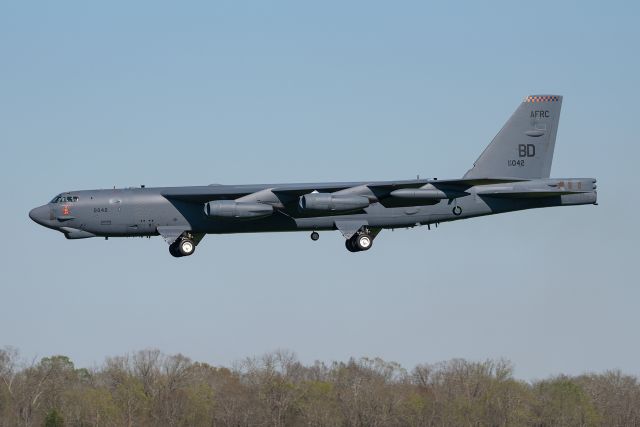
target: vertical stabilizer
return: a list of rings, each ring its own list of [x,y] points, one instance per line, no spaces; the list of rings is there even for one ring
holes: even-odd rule
[[[476,161],[471,169],[465,174],[464,178],[472,179],[481,178],[512,178],[531,179],[548,178],[550,173],[562,101],[562,96],[556,95],[533,95],[525,98],[524,100]]]

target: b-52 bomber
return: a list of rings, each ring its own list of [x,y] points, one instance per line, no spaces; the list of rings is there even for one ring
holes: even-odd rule
[[[206,234],[298,231],[311,231],[311,240],[318,240],[320,230],[337,230],[344,236],[346,247],[351,253],[370,250],[375,237],[383,229],[439,224],[443,222],[534,208],[590,204],[597,204],[596,180],[592,178],[549,178],[563,97],[556,95],[527,96],[462,179],[424,179],[389,181],[287,184],[217,185],[183,187],[137,188],[70,191],[58,195],[49,203],[31,210],[29,216],[38,224],[62,232],[67,239],[80,239],[94,237],[162,236],[169,245],[169,252],[175,257],[190,256]]]

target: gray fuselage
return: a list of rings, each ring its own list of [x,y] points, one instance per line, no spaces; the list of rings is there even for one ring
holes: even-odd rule
[[[339,187],[362,189],[358,193],[369,197],[372,203],[360,211],[341,214],[325,213],[321,215],[311,216],[302,214],[297,203],[287,203],[274,196],[266,202],[281,206],[273,214],[264,218],[244,220],[212,218],[206,215],[201,200],[191,201],[168,197],[162,194],[200,194],[214,189],[237,194],[253,194],[274,188],[281,189],[304,187],[321,191],[326,184],[304,184],[155,188],[140,188],[72,191],[57,196],[62,200],[35,208],[29,215],[39,224],[66,233],[70,239],[97,236],[111,237],[122,236],[151,236],[159,234],[158,227],[181,227],[194,233],[211,234],[311,230],[335,230],[337,221],[358,221],[370,227],[383,229],[428,224],[533,208],[597,203],[593,179],[546,179],[473,186],[465,189],[466,194],[459,197],[422,204],[393,207],[385,207],[368,188],[366,183],[340,183]],[[499,192],[519,187],[532,191],[539,187],[547,187],[559,183],[572,183],[574,188],[581,187],[579,192],[547,197],[501,197]]]

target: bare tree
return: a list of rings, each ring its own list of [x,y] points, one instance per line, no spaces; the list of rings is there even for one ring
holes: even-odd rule
[[[12,409],[15,407],[16,393],[14,385],[16,378],[16,374],[19,354],[16,348],[6,347],[0,350],[0,427],[9,426],[15,423],[15,414]]]
[[[0,349],[0,427],[55,425],[104,427],[135,426],[232,426],[236,427],[285,426],[463,426],[640,426],[640,385],[638,378],[616,371],[572,377],[560,376],[531,383],[514,379],[512,364],[503,360],[469,361],[458,359],[432,364],[418,365],[409,373],[398,364],[377,358],[352,359],[346,362],[302,364],[292,352],[281,350],[242,360],[232,369],[194,362],[182,355],[167,355],[152,349],[124,356],[108,358],[103,365],[92,369],[76,369],[71,360],[64,356],[53,356],[24,364],[15,349]]]

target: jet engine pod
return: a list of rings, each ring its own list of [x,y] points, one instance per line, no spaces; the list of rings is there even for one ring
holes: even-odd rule
[[[440,190],[436,189],[427,189],[419,188],[415,189],[405,188],[391,191],[390,196],[401,199],[420,200],[436,200],[446,199],[450,197],[444,192]]]
[[[205,213],[208,217],[226,219],[257,219],[266,217],[272,215],[274,211],[273,206],[264,203],[248,202],[238,202],[231,200],[218,200],[216,201],[212,201],[205,204]]]
[[[300,197],[299,202],[300,209],[303,211],[328,212],[343,212],[357,210],[365,208],[369,206],[370,202],[368,198],[364,196],[344,195],[337,195],[325,193],[311,193]]]

